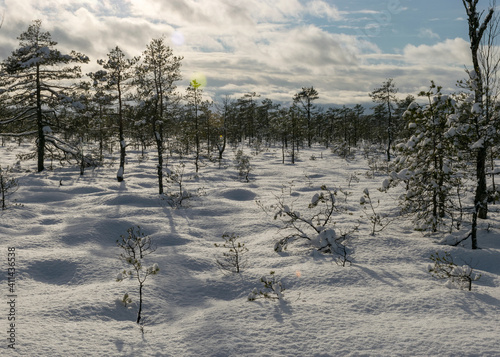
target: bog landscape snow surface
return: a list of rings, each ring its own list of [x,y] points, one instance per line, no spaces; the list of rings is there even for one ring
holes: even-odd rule
[[[488,221],[481,221],[478,250],[470,250],[470,242],[458,247],[440,245],[438,239],[413,230],[411,217],[397,217],[397,194],[377,191],[386,176],[370,169],[361,152],[351,159],[342,159],[323,147],[304,149],[295,165],[281,163],[281,149],[270,148],[250,157],[252,168],[248,183],[240,178],[232,160],[235,153],[228,151],[222,167],[207,160],[196,176],[192,164],[187,160],[183,185],[192,195],[176,208],[157,193],[155,155],[141,157],[140,152],[128,152],[124,182],[116,182],[117,164],[108,160],[103,166],[88,170],[80,177],[78,166],[55,163],[53,168],[37,174],[35,161],[18,162],[17,155],[31,148],[32,144],[9,143],[0,148],[0,165],[14,167],[13,176],[18,179],[19,188],[9,199],[10,207],[0,213],[0,245],[2,259],[1,356],[381,356],[500,356],[500,216],[494,204]],[[292,244],[284,252],[275,252],[274,246],[283,235],[281,221],[261,208],[273,205],[282,193],[291,206],[305,214],[312,197],[321,191],[322,184],[337,192],[337,202],[345,211],[335,215],[333,229],[339,234],[357,227],[348,243],[350,264],[339,264],[338,256],[320,253],[299,242]],[[141,328],[136,322],[138,303],[138,283],[132,279],[116,282],[117,273],[128,267],[120,258],[116,241],[135,225],[153,240],[158,249],[144,259],[147,265],[158,264],[160,271],[145,281]],[[471,265],[482,278],[473,282],[472,291],[447,286],[428,272],[431,253],[450,253],[456,262]],[[240,274],[224,272],[216,263],[226,250],[213,244],[223,244],[222,234],[235,234],[248,250],[244,255],[246,262]],[[359,201],[367,187],[374,202],[381,200],[377,212],[388,214],[391,225],[371,236],[371,222]],[[271,270],[284,287],[283,298],[247,300],[253,288],[262,289],[261,276],[270,276]],[[15,247],[15,320],[9,321],[8,252]],[[133,301],[125,307],[120,300],[127,291]],[[11,323],[15,323],[13,349],[9,340]]]

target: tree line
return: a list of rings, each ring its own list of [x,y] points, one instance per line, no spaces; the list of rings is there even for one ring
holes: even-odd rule
[[[388,79],[368,93],[374,103],[371,114],[360,104],[351,107],[323,106],[315,104],[321,95],[313,86],[301,88],[293,97],[290,105],[284,106],[254,92],[249,92],[236,99],[228,95],[216,102],[205,99],[202,83],[192,80],[184,90],[177,89],[183,57],[175,55],[163,38],[153,39],[146,47],[141,56],[129,57],[117,46],[96,63],[102,68],[89,74],[82,74],[81,65],[90,61],[86,55],[73,51],[67,54],[60,53],[48,32],[42,30],[41,21],[36,20],[19,37],[19,47],[0,65],[0,134],[2,141],[8,137],[34,139],[34,150],[24,157],[37,160],[37,171],[44,171],[46,158],[61,160],[74,159],[80,163],[82,175],[87,166],[101,163],[106,153],[119,148],[118,182],[124,180],[127,148],[131,145],[145,150],[153,146],[157,154],[158,193],[162,194],[167,159],[173,153],[193,159],[196,173],[205,157],[221,161],[227,147],[245,144],[258,150],[264,145],[281,147],[283,164],[288,158],[293,165],[298,151],[319,144],[347,158],[361,143],[383,149],[390,178],[383,183],[383,190],[402,183],[406,193],[400,198],[403,209],[416,215],[418,224],[433,232],[445,228],[459,230],[465,205],[462,198],[467,180],[475,182],[473,207],[468,211],[472,216],[472,228],[468,236],[472,237],[473,248],[477,248],[477,218],[487,218],[488,204],[498,197],[494,177],[495,161],[498,151],[498,88],[497,73],[500,57],[495,50],[499,21],[491,7],[486,13],[477,10],[478,0],[462,0],[467,13],[473,68],[467,71],[467,79],[458,82],[458,91],[452,94],[443,94],[440,86],[431,81],[428,90],[400,100],[397,95],[398,90],[393,79]]]
[[[2,137],[35,138],[36,146],[30,157],[36,158],[38,171],[44,171],[47,155],[55,158],[71,156],[81,161],[81,142],[96,142],[99,148],[97,156],[83,158],[83,165],[102,160],[105,151],[112,141],[119,143],[120,159],[117,179],[121,181],[124,177],[126,148],[132,142],[144,148],[154,144],[158,154],[158,167],[162,167],[167,144],[187,154],[194,150],[197,172],[201,155],[222,155],[227,144],[234,145],[245,142],[251,145],[278,143],[294,152],[301,147],[319,143],[328,147],[340,141],[347,147],[354,147],[362,140],[381,143],[390,142],[405,125],[401,121],[401,114],[412,99],[399,101],[394,97],[395,89],[391,79],[387,83],[390,95],[389,102],[384,102],[383,95],[374,91],[373,98],[381,103],[375,107],[373,114],[366,115],[364,106],[324,108],[315,104],[320,95],[314,87],[304,87],[294,96],[292,105],[285,107],[254,92],[249,92],[236,99],[227,95],[217,103],[204,99],[202,85],[193,80],[184,91],[178,90],[177,84],[181,79],[180,70],[183,58],[175,55],[163,38],[153,39],[140,56],[130,58],[117,46],[108,53],[107,58],[96,60],[101,69],[91,73],[83,74],[80,66],[90,61],[86,55],[73,51],[65,55],[59,51],[49,32],[43,31],[41,21],[35,20],[19,37],[19,47],[1,63],[0,86],[0,133]],[[160,183],[162,174],[160,168],[158,174]]]

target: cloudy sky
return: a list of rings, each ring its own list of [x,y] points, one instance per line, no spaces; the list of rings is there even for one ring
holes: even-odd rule
[[[456,81],[465,77],[464,66],[470,63],[465,12],[462,0],[195,0],[0,0],[0,6],[4,19],[0,34],[0,58],[5,59],[18,44],[17,38],[34,19],[41,19],[43,28],[51,33],[61,51],[75,50],[89,55],[94,67],[97,59],[104,58],[111,48],[118,46],[130,56],[140,55],[151,39],[164,36],[176,55],[184,56],[182,70],[185,80],[178,86],[184,90],[192,75],[201,73],[207,77],[206,95],[216,99],[226,95],[238,97],[247,92],[256,92],[264,98],[287,102],[303,87],[315,86],[321,96],[318,102],[339,105],[371,102],[367,94],[388,78],[393,78],[401,94],[415,94],[428,87],[431,79],[449,91],[454,91]],[[479,4],[486,8],[490,0],[481,0]]]

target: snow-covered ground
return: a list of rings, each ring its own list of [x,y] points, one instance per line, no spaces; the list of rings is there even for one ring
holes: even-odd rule
[[[187,163],[184,184],[194,196],[175,209],[158,196],[154,155],[143,161],[137,152],[129,152],[124,183],[116,182],[116,163],[87,171],[81,178],[78,167],[59,167],[36,174],[34,161],[22,162],[13,175],[19,179],[19,189],[10,199],[18,204],[0,213],[1,286],[2,306],[0,355],[5,356],[371,356],[500,356],[500,215],[494,211],[488,221],[492,226],[479,232],[480,250],[443,246],[411,229],[411,222],[399,218],[383,231],[371,237],[370,223],[358,201],[367,187],[374,201],[381,199],[380,212],[392,212],[396,206],[393,196],[376,190],[384,179],[382,175],[370,176],[366,160],[360,155],[348,162],[318,147],[300,152],[300,160],[294,165],[281,163],[281,150],[273,149],[251,156],[252,172],[248,183],[240,180],[232,162],[233,152],[227,151],[225,166],[219,170],[217,163],[205,162],[198,176],[193,175],[193,165]],[[336,199],[349,210],[335,219],[342,227],[360,225],[352,241],[352,265],[344,267],[337,264],[333,256],[319,254],[298,245],[292,245],[286,252],[276,253],[272,247],[281,236],[279,221],[263,211],[255,202],[270,206],[284,185],[297,207],[306,206],[323,185],[343,188]],[[138,284],[132,280],[117,282],[114,277],[126,266],[118,257],[120,252],[115,242],[131,227],[139,225],[154,241],[158,249],[147,257],[147,264],[158,263],[161,272],[145,281],[142,333],[136,322]],[[449,251],[457,262],[467,262],[482,275],[470,291],[449,288],[427,272],[431,253]],[[238,235],[247,248],[247,265],[240,274],[225,274],[217,267],[216,260],[225,250],[214,246],[225,233]],[[8,348],[9,313],[7,275],[8,247],[15,247],[16,276],[15,289],[15,351]],[[284,300],[247,300],[248,295],[272,270],[285,287]],[[10,144],[0,148],[0,165],[15,164],[17,155],[30,147]],[[128,291],[135,301],[126,308],[118,300]]]

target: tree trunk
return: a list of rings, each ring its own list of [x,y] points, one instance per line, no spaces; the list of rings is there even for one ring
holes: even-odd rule
[[[119,103],[118,110],[119,131],[120,149],[120,159],[119,170],[117,174],[117,178],[118,182],[122,182],[124,178],[124,168],[125,164],[126,148],[124,135],[123,120],[122,105],[121,88],[119,80],[117,84],[118,90],[118,99]]]
[[[486,167],[487,151],[486,147],[483,147],[478,150],[477,157],[477,169],[478,185],[477,187],[475,201],[478,205],[477,209],[478,213],[478,218],[483,219],[487,219],[488,209],[487,201],[488,197],[486,177]]]
[[[136,323],[139,324],[141,319],[142,305],[142,293],[143,285],[140,281],[139,290],[139,307],[138,312],[137,319]]]
[[[37,149],[37,168],[38,172],[44,171],[44,164],[45,142],[45,135],[44,128],[42,107],[41,98],[41,87],[40,78],[39,65],[37,65],[36,70],[36,87],[37,123],[38,136]]]
[[[159,192],[160,196],[164,192],[163,181],[163,142],[162,138],[161,129],[160,128],[160,132],[155,132],[156,146],[157,144],[158,159],[157,172],[158,176]]]
[[[391,129],[392,123],[392,117],[390,101],[390,97],[389,88],[388,91],[388,99],[387,103],[388,111],[388,124],[387,131],[388,135],[387,154],[387,161],[389,162],[391,158],[390,155],[390,150],[392,143],[392,127]]]
[[[472,59],[474,70],[474,76],[471,80],[475,81],[475,103],[483,106],[483,80],[481,70],[479,63],[478,52],[483,34],[492,18],[495,9],[491,7],[488,13],[482,24],[480,24],[480,14],[477,12],[476,7],[478,0],[462,0],[468,15],[469,34]],[[484,143],[478,150],[476,158],[476,175],[477,183],[474,204],[474,208],[471,231],[472,249],[477,249],[477,218],[486,219],[488,210],[487,201],[486,168],[487,146],[489,141],[482,137],[482,130],[479,115],[475,113],[474,116],[476,130],[477,140],[483,139]]]

